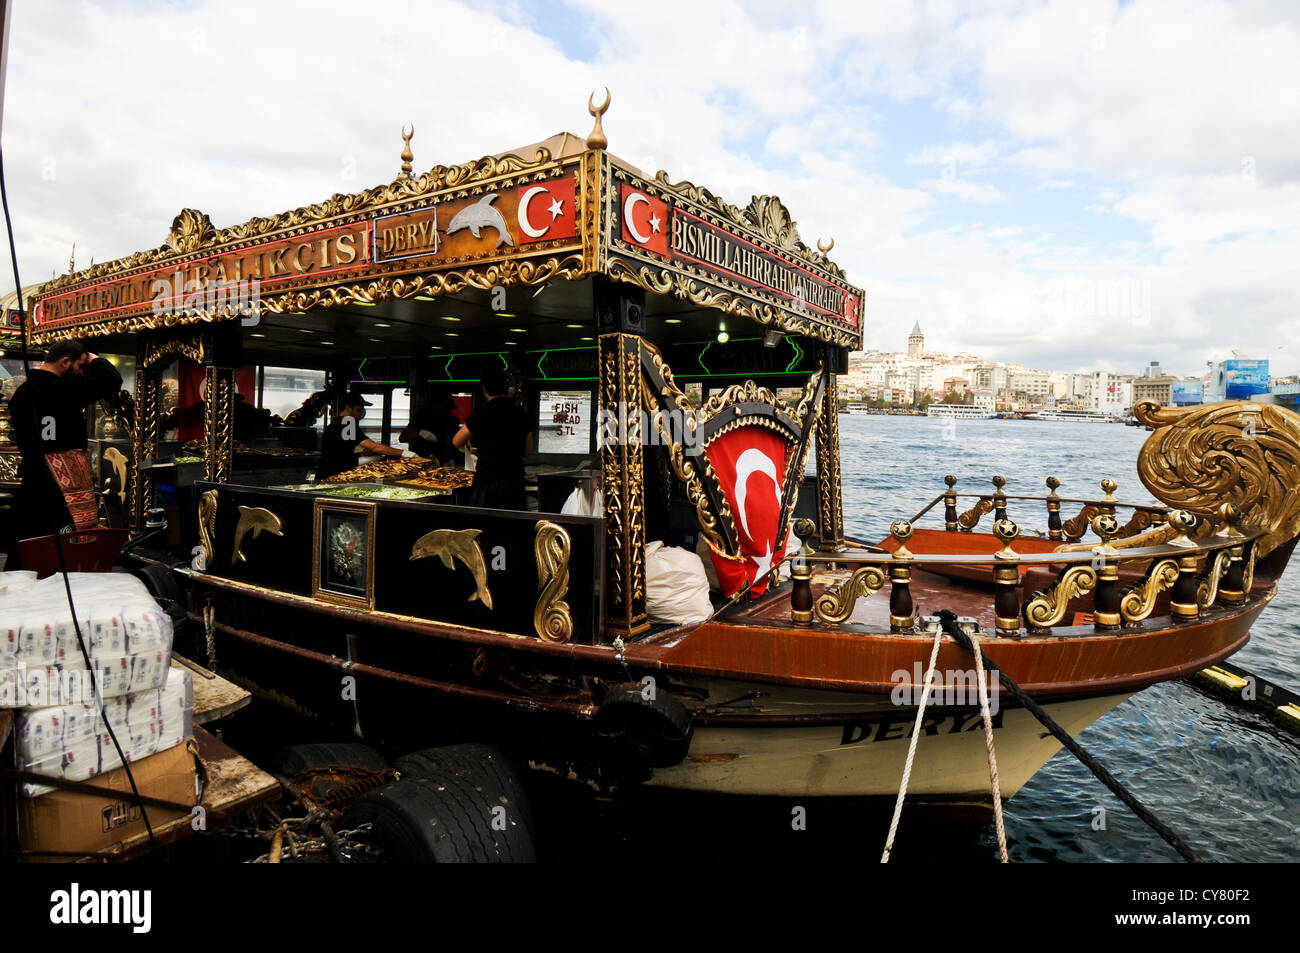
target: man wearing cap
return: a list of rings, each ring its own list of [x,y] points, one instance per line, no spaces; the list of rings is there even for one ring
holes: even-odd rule
[[[321,461],[316,473],[316,480],[320,481],[359,466],[359,456],[364,453],[393,457],[403,457],[403,450],[369,440],[358,424],[365,415],[365,407],[373,405],[356,391],[350,391],[341,398],[339,413],[335,420],[325,428]]]

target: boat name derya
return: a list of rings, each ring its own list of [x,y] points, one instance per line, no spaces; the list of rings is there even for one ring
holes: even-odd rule
[[[911,712],[901,712],[894,715],[885,714],[876,718],[863,719],[843,724],[840,746],[850,745],[868,741],[880,742],[911,739],[915,723],[915,714]],[[932,736],[982,730],[982,718],[979,707],[955,710],[949,709],[936,710],[933,714],[927,712],[922,721],[921,730],[926,736]],[[992,699],[990,699],[990,719],[994,730],[1003,728],[1004,711],[992,711]]]

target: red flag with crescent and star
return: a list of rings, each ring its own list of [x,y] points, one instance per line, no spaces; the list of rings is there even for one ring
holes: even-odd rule
[[[781,502],[788,447],[786,441],[772,430],[748,424],[731,431],[712,441],[704,451],[722,488],[731,512],[739,543],[741,560],[710,551],[723,593],[730,597],[747,583],[759,579],[751,591],[755,597],[766,591],[768,570],[783,560],[788,536],[781,528]]]
[[[520,244],[576,237],[577,232],[574,180],[570,177],[557,179],[543,183],[532,183],[518,188],[517,221]]]
[[[621,237],[626,242],[633,243],[668,258],[668,234],[669,220],[668,207],[666,203],[626,184],[621,184],[620,189],[620,205]]]

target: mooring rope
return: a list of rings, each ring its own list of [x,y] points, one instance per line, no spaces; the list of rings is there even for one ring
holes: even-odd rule
[[[1002,863],[1009,863],[1000,791],[1000,787],[993,736],[993,732],[984,665],[978,639],[972,633],[970,637],[974,650],[978,688],[986,745],[996,830],[1000,859]]]
[[[1036,717],[1052,735],[1101,781],[1104,785],[1189,862],[1201,862],[1201,858],[1175,833],[1139,802],[1130,792],[1087,752],[1003,671],[977,647],[957,623],[957,616],[950,610],[944,609],[937,613],[942,629],[964,648],[976,655],[989,670],[997,672],[1001,683],[1019,704]]]
[[[909,782],[925,709],[928,701],[935,671],[942,633],[936,632],[924,681],[924,685],[919,703],[897,798],[885,846],[880,863],[888,863],[893,847]]]

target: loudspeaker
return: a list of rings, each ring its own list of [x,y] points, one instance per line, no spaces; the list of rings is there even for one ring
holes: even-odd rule
[[[645,309],[645,291],[631,284],[613,282],[598,276],[593,279],[593,301],[598,332],[618,332],[634,334],[644,334],[646,326]]]

